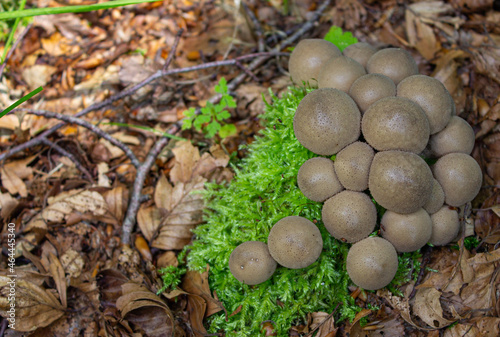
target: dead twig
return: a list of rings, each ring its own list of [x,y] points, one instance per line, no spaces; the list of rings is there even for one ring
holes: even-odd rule
[[[169,54],[165,63],[162,69],[162,71],[166,71],[168,67],[169,67],[175,56],[175,54],[178,44],[180,40],[181,35],[182,35],[184,30],[181,28],[177,33],[175,38],[174,43]]]
[[[121,149],[126,155],[130,160],[133,165],[137,168],[140,166],[140,162],[135,155],[128,146],[123,143],[106,132],[94,125],[84,120],[71,116],[52,112],[44,110],[37,110],[24,108],[20,108],[12,111],[11,113],[18,111],[48,118],[54,118],[65,122],[71,124],[75,124],[83,127],[89,130],[108,141],[113,145]]]
[[[1,65],[0,66],[0,81],[1,81],[4,69],[5,69],[7,61],[12,55],[14,51],[17,47],[19,43],[23,40],[26,35],[31,28],[33,24],[31,22],[20,35],[16,41],[14,43],[8,52],[5,59]]]
[[[74,163],[76,168],[84,174],[90,182],[94,183],[94,179],[93,179],[91,174],[90,173],[76,158],[76,157],[55,143],[46,138],[42,138],[41,141],[44,144],[54,149],[64,156],[68,158]]]

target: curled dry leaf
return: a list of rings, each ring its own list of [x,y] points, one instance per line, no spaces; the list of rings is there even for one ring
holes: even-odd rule
[[[52,292],[24,279],[17,278],[15,282],[16,320],[15,328],[19,331],[32,331],[38,328],[48,326],[64,315],[64,307]],[[10,291],[11,277],[0,276],[0,315],[4,317],[8,317],[7,311],[10,307],[8,296]]]
[[[207,264],[207,270],[202,273],[195,271],[188,270],[183,279],[182,285],[182,289],[191,294],[194,294],[202,297],[207,305],[207,310],[203,312],[204,317],[207,317],[213,314],[225,309],[220,301],[216,300],[212,295],[209,287],[208,276],[209,268]]]
[[[4,165],[0,168],[0,172],[1,176],[2,186],[5,187],[10,194],[18,194],[22,197],[27,197],[27,189],[23,179],[31,177],[33,169],[27,166],[30,163],[37,157],[33,156],[28,158],[8,163]]]
[[[443,309],[441,305],[440,300],[441,292],[433,288],[422,288],[417,291],[415,297],[415,301],[413,305],[413,312],[419,317],[426,323],[430,326],[436,329],[439,329],[449,325],[454,322],[443,318]]]
[[[66,308],[67,306],[66,280],[64,268],[59,260],[56,255],[50,253],[48,254],[49,266],[49,271],[53,278],[57,289],[62,306]]]
[[[437,52],[441,49],[441,46],[437,39],[431,26],[425,23],[416,15],[411,7],[405,11],[406,23],[406,30],[407,32],[409,45],[416,48],[425,59],[430,60],[434,57]]]
[[[145,287],[136,283],[128,282],[121,285],[122,295],[116,300],[116,305],[121,314],[123,319],[126,319],[130,323],[132,323],[142,331],[149,337],[159,336],[173,336],[174,328],[174,318],[172,313],[166,304],[163,300]]]
[[[129,193],[127,188],[121,184],[112,189],[103,193],[103,196],[110,212],[114,217],[118,223],[122,222],[124,218],[128,204],[128,197]]]
[[[152,207],[141,206],[139,210],[137,215],[137,219],[138,225],[145,238],[150,242],[156,235],[161,223],[161,214],[160,210],[156,207],[152,206]]]
[[[72,278],[76,278],[80,276],[83,269],[85,263],[82,257],[78,252],[71,248],[64,252],[64,254],[60,257],[60,261],[63,267],[65,272]]]
[[[325,312],[315,312],[311,314],[312,318],[312,322],[310,328],[312,330],[317,330],[316,337],[332,337],[336,336],[338,328],[335,327],[335,321],[333,316]]]
[[[13,210],[16,208],[19,203],[19,202],[8,193],[1,193],[0,191],[0,216],[4,219],[8,219]]]

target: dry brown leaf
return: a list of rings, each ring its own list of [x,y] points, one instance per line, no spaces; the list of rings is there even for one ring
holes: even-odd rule
[[[59,295],[60,300],[63,307],[65,308],[67,307],[66,284],[66,280],[64,268],[58,258],[50,252],[48,256],[49,260],[49,270],[56,285]]]
[[[496,337],[500,336],[500,318],[496,317],[479,317],[472,320],[473,321],[474,321],[479,331],[479,336],[486,337]]]
[[[182,289],[188,293],[198,295],[202,297],[207,304],[207,308],[206,312],[203,312],[205,318],[224,309],[222,303],[213,298],[209,286],[208,277],[209,268],[207,264],[207,270],[202,273],[195,271],[188,270],[183,279],[182,285]]]
[[[67,273],[70,277],[75,278],[79,277],[81,274],[85,263],[82,257],[78,252],[71,248],[66,250],[60,258],[61,263],[64,268],[65,273]]]
[[[43,49],[49,54],[53,56],[59,56],[66,55],[68,56],[75,53],[79,51],[79,46],[69,39],[62,36],[59,32],[56,32],[47,38],[42,38],[41,41]]]
[[[165,176],[162,172],[155,188],[154,197],[155,204],[158,209],[164,209],[169,212],[172,211],[173,207],[172,203],[172,199],[179,199],[175,196],[172,196],[173,188],[171,184],[170,184]]]
[[[122,295],[116,300],[116,305],[123,318],[137,326],[148,336],[173,336],[174,328],[174,317],[167,305],[162,299],[143,286],[132,282],[122,284]]]
[[[5,164],[0,170],[2,185],[8,190],[10,194],[18,194],[22,197],[27,197],[27,189],[23,179],[29,178],[32,176],[33,168],[26,166],[29,164],[36,158],[36,156],[32,156],[21,160],[19,160]]]
[[[162,220],[158,235],[152,242],[152,247],[158,248],[164,250],[181,249],[191,241],[192,235],[191,231],[194,227],[202,222],[202,212],[204,205],[203,196],[199,193],[195,193],[204,189],[204,184],[206,180],[200,176],[196,176],[193,180],[185,184],[180,182],[176,184],[168,201],[165,206],[172,211],[163,212],[162,216]]]
[[[189,320],[193,329],[194,335],[197,337],[202,337],[206,336],[207,332],[203,324],[204,314],[206,311],[206,303],[204,299],[200,296],[192,294],[191,293],[188,297],[187,310],[189,314]]]
[[[11,130],[13,131],[20,126],[20,122],[18,116],[17,116],[13,114],[9,114],[11,115],[6,115],[1,117],[0,120],[0,128]],[[7,107],[11,104],[6,104]]]
[[[423,288],[416,291],[415,300],[413,307],[413,312],[419,317],[426,323],[430,326],[434,328],[439,329],[449,325],[454,322],[448,320],[443,317],[443,310],[440,301],[441,292],[433,288]]]
[[[120,184],[119,185],[110,190],[103,193],[103,196],[107,204],[107,206],[111,214],[116,218],[118,223],[123,221],[128,204],[128,199],[129,191],[124,185]]]
[[[312,322],[310,328],[312,331],[318,328],[316,336],[319,337],[332,337],[336,336],[338,328],[335,327],[335,321],[333,316],[325,312],[315,312],[311,314]]]
[[[98,183],[97,185],[101,187],[111,187],[111,184],[109,179],[107,175],[105,175],[109,172],[109,168],[108,164],[104,162],[101,162],[97,164],[98,176]]]
[[[406,27],[408,38],[409,45],[416,48],[425,59],[429,60],[433,59],[435,55],[441,48],[440,44],[437,40],[433,30],[431,26],[425,23],[419,18],[418,18],[410,8],[405,11],[406,21]]]
[[[16,320],[15,329],[19,331],[32,331],[38,328],[48,326],[55,321],[64,315],[64,308],[52,292],[41,287],[24,279],[16,278]],[[7,310],[10,308],[8,299],[11,277],[0,276],[0,316],[7,317]]]
[[[161,223],[161,215],[160,210],[156,207],[150,207],[142,206],[139,210],[137,215],[137,219],[138,225],[146,240],[151,241],[158,231]]]
[[[196,163],[200,160],[200,156],[198,148],[193,146],[190,141],[177,141],[175,148],[171,150],[174,154],[176,160],[173,168],[170,173],[170,180],[175,184],[179,182],[185,183],[191,180],[193,171]]]
[[[40,64],[36,64],[26,68],[22,71],[22,75],[23,79],[27,84],[31,91],[41,86],[45,86],[50,80],[52,75],[56,73],[57,68],[52,66]]]
[[[444,330],[444,334],[443,337],[474,337],[479,336],[477,327],[473,325],[469,324],[458,324],[451,327],[449,328]]]
[[[95,191],[83,190],[79,189],[61,193],[55,197],[48,198],[48,206],[29,221],[24,230],[26,232],[36,228],[46,230],[48,223],[57,224],[62,223],[73,216],[77,216],[82,219],[97,219],[113,223],[116,221],[107,215],[108,212],[107,205],[102,195]]]
[[[1,193],[0,191],[0,215],[3,219],[7,219],[9,218],[12,211],[16,208],[19,203],[19,202],[8,193]]]

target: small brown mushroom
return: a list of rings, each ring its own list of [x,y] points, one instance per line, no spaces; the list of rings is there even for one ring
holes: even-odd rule
[[[335,159],[334,166],[339,181],[345,188],[354,191],[365,191],[368,187],[368,177],[372,161],[375,154],[373,148],[366,143],[357,141],[347,146],[338,153]]]
[[[482,172],[478,163],[469,155],[462,153],[450,153],[440,158],[433,167],[433,172],[436,179],[443,188],[445,196],[445,203],[451,206],[458,207],[473,200],[480,190],[482,183]]]
[[[377,51],[374,47],[367,43],[363,42],[359,42],[348,46],[343,50],[343,55],[353,59],[359,63],[364,67],[366,67],[368,61],[371,56]]]
[[[319,202],[322,202],[343,190],[343,186],[339,181],[335,172],[333,160],[321,157],[316,157],[308,160],[301,166],[298,172],[297,179],[298,186],[301,191],[308,199]]]
[[[297,139],[304,147],[317,154],[324,155],[332,155],[337,153],[344,147],[357,140],[360,134],[360,123],[361,115],[354,101],[345,93],[339,90],[330,88],[323,88],[311,92],[304,97],[298,106],[294,117],[293,126],[295,135]]]
[[[272,276],[277,266],[276,261],[271,256],[269,252],[268,247],[265,243],[257,241],[247,241],[236,247],[230,255],[229,264],[230,271],[237,280],[248,285],[255,285],[266,281]]]
[[[405,98],[395,97],[388,97],[379,100],[370,106],[363,116],[362,121],[362,132],[368,144],[378,151],[395,150],[399,150],[420,153],[425,149],[429,139],[429,124],[424,112],[417,104]]]
[[[456,238],[460,228],[459,217],[457,211],[447,206],[444,206],[437,212],[431,215],[432,225],[432,234],[428,242],[436,246],[442,246],[448,244]]]
[[[351,243],[356,242],[365,238],[374,230],[376,224],[377,216],[376,207],[367,194],[361,192],[349,191],[342,191],[325,202],[322,211],[322,219],[326,228],[332,236],[341,241]]]
[[[364,114],[371,105],[381,99],[387,97],[396,96],[396,87],[393,81],[389,78],[381,74],[367,74],[356,79],[349,90],[349,94],[357,104],[362,114]]]
[[[449,122],[453,110],[451,96],[448,91],[440,81],[431,77],[423,75],[414,75],[406,78],[397,85],[397,96],[407,98],[416,103],[423,109],[428,119],[430,127],[430,135],[434,134],[442,130]]]
[[[278,221],[272,228],[268,237],[268,245],[271,256],[281,265],[288,268],[295,269],[305,268],[315,262],[322,253],[323,243],[320,231],[312,222],[302,217],[296,216],[288,216]]]
[[[369,237],[354,244],[349,250],[346,261],[346,269],[353,283],[362,288],[369,290],[376,290],[387,286],[393,279],[396,274],[398,267],[398,259],[396,250],[390,242],[380,237]]]
[[[304,83],[308,83],[312,86],[317,87],[317,81],[321,67],[330,59],[341,55],[341,51],[331,42],[321,39],[303,39],[295,47],[289,58],[289,71],[293,82],[300,86]]]
[[[471,154],[475,141],[475,136],[474,131],[467,121],[457,116],[452,116],[448,124],[444,129],[430,137],[428,147],[432,156],[437,157],[441,157],[450,153],[460,153]]]
[[[404,49],[396,48],[385,48],[387,49],[382,49],[377,52],[369,59],[366,67],[368,73],[377,73],[382,74],[392,79],[396,85],[406,77],[418,74],[418,67],[412,56]]]
[[[363,66],[351,58],[343,56],[338,56],[327,61],[320,70],[318,77],[318,88],[334,88],[346,92],[348,92],[353,82],[360,77],[366,74],[366,72]]]
[[[406,214],[415,212],[424,205],[429,199],[432,191],[433,179],[432,173],[426,162],[420,157],[414,153],[399,151],[383,151],[377,153],[374,158],[370,169],[369,178],[369,189],[372,196],[378,204],[387,209],[399,213]]]
[[[381,230],[382,236],[392,244],[398,252],[413,252],[423,247],[430,239],[432,232],[432,224],[430,216],[424,209],[421,208],[414,213],[406,214],[401,214],[390,211],[385,212],[381,220]]]

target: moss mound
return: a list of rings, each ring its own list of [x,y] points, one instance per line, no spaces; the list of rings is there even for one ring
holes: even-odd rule
[[[258,336],[264,321],[272,321],[278,336],[287,336],[290,327],[301,322],[308,313],[318,311],[331,312],[340,304],[336,314],[337,321],[347,318],[351,320],[360,309],[349,295],[347,287],[351,282],[346,272],[345,261],[349,246],[331,237],[321,221],[322,203],[309,201],[298,188],[296,179],[298,170],[303,163],[316,155],[303,147],[296,139],[293,130],[293,118],[298,104],[309,90],[290,88],[282,98],[274,97],[262,117],[265,128],[262,133],[248,148],[248,155],[235,169],[235,179],[227,186],[208,184],[206,193],[207,207],[205,217],[206,223],[196,228],[195,233],[197,237],[190,249],[187,259],[189,268],[202,271],[210,264],[209,280],[211,290],[216,292],[229,314],[241,306],[240,312],[226,319],[224,314],[216,314],[208,318],[211,333],[224,330],[228,336]],[[228,265],[230,254],[235,247],[246,241],[261,241],[266,243],[270,229],[280,219],[293,215],[304,217],[316,223],[321,231],[324,244],[323,252],[318,260],[306,269],[293,270],[279,266],[271,279],[256,286],[243,285],[231,275]],[[415,254],[400,256],[400,268],[393,284],[399,284],[407,280],[409,260],[419,256]],[[418,273],[418,263],[413,260],[412,274]]]

